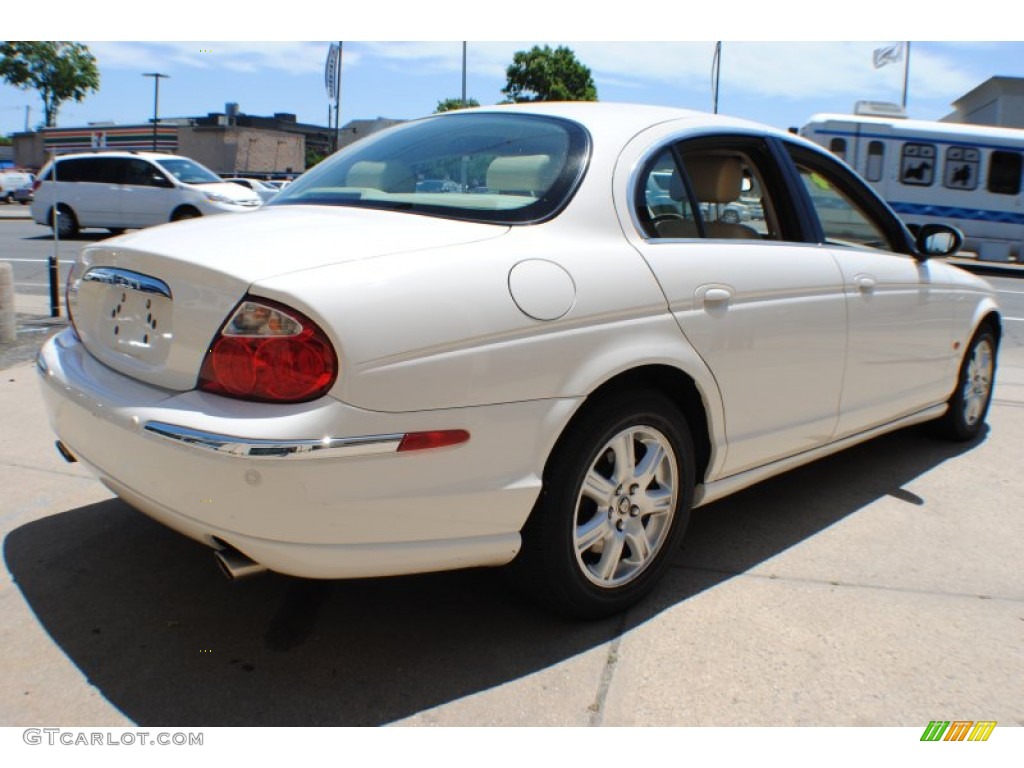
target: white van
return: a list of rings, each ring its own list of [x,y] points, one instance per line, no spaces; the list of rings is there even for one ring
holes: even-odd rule
[[[975,125],[862,115],[823,114],[813,116],[801,130],[801,135],[832,151],[866,179],[907,224],[917,225],[935,222],[954,225],[965,234],[965,249],[976,252],[982,261],[1024,261],[1024,130]]]
[[[33,184],[35,179],[34,175],[28,172],[20,171],[0,171],[0,202],[9,203],[13,202],[14,198],[14,192],[22,187]]]
[[[105,228],[115,233],[131,228],[137,228],[206,215],[257,210],[263,203],[254,192],[234,184],[224,182],[213,172],[187,157],[145,152],[104,152],[61,156],[47,163],[40,173],[31,209],[34,220],[41,225],[52,226],[55,209],[58,214],[59,237],[74,237],[80,229],[91,227]]]

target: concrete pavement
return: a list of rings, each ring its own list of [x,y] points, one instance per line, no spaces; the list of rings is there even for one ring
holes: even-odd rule
[[[916,428],[888,436],[773,480],[700,510],[665,582],[646,603],[617,619],[583,624],[561,621],[519,600],[497,572],[477,571],[352,582],[312,582],[272,575],[233,585],[222,580],[208,550],[154,524],[116,499],[80,466],[66,464],[55,452],[31,362],[0,370],[0,528],[5,566],[0,578],[0,725],[377,725],[901,725],[922,728],[932,719],[996,720],[1001,727],[1024,723],[1024,602],[1021,447],[1024,443],[1024,349],[1005,348],[987,434],[976,445],[949,445]]]

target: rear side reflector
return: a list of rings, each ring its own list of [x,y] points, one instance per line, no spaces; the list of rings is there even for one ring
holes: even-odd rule
[[[445,430],[441,431],[434,431],[407,433],[402,439],[397,450],[399,452],[413,451],[439,448],[461,444],[469,441],[470,435],[466,430]]]
[[[212,343],[204,361],[199,378],[199,388],[205,391],[245,400],[286,403],[305,402],[322,396],[331,388],[338,375],[337,357],[329,340],[318,326],[302,314],[277,302],[247,297],[237,308]]]

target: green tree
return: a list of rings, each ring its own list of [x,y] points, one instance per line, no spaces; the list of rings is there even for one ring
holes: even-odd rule
[[[597,101],[597,90],[589,68],[580,63],[571,49],[562,45],[553,50],[546,45],[542,48],[536,45],[529,51],[519,51],[514,54],[513,62],[507,69],[507,85],[501,92],[506,95],[508,102],[561,101]]]
[[[100,78],[95,58],[84,44],[64,41],[7,41],[0,44],[0,75],[7,83],[25,90],[33,89],[39,92],[44,108],[44,126],[55,127],[58,112],[63,103],[70,100],[81,102],[91,92],[98,91]]]
[[[321,154],[314,148],[307,146],[305,152],[305,169],[307,170],[318,164],[320,162],[325,159],[326,155]]]
[[[462,99],[453,97],[439,101],[435,110],[435,114],[461,109],[480,106],[479,102],[474,98],[469,98],[463,103]]]

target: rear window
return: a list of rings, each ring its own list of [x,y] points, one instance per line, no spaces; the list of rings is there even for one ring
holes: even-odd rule
[[[480,113],[438,116],[407,123],[351,145],[289,185],[268,205],[315,204],[398,210],[474,221],[504,223],[531,223],[555,215],[568,201],[582,176],[589,151],[589,137],[581,125],[563,119],[521,114]]]

